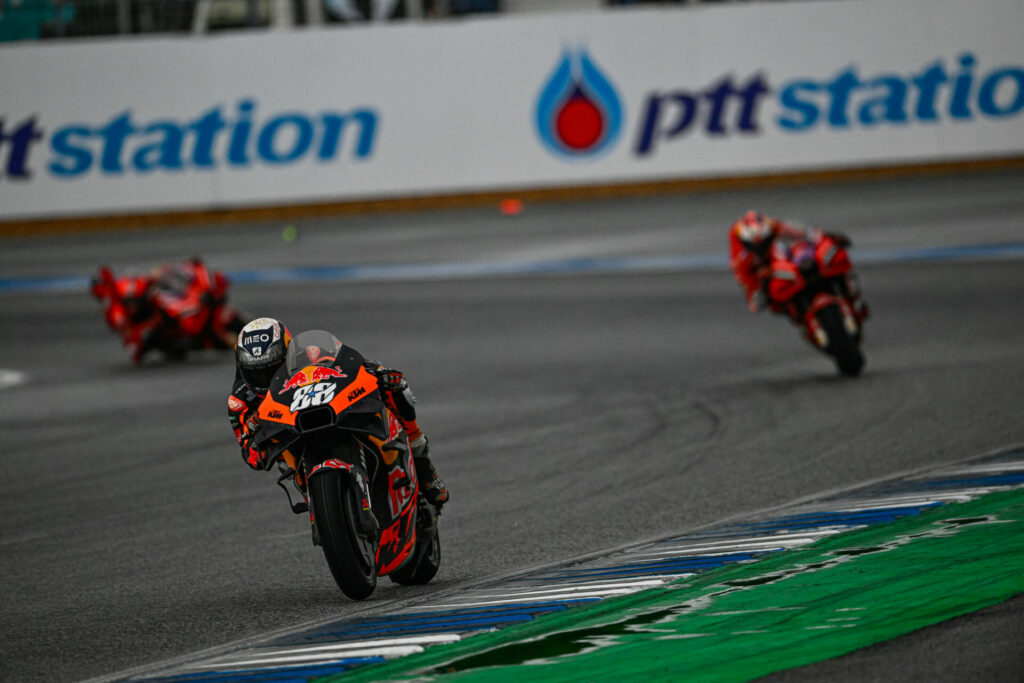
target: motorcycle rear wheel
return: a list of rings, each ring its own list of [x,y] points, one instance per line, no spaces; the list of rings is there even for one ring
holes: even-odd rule
[[[375,544],[361,534],[358,525],[358,506],[361,496],[356,484],[347,474],[339,470],[327,470],[313,475],[308,482],[310,503],[313,509],[315,522],[325,557],[336,582],[343,593],[354,600],[363,600],[372,593],[376,585]]]
[[[833,356],[839,372],[844,376],[855,377],[859,375],[865,363],[865,358],[857,345],[857,339],[849,334],[844,324],[840,309],[833,304],[818,311],[816,318],[828,337],[828,353]]]

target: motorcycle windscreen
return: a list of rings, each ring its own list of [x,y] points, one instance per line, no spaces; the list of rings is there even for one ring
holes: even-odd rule
[[[291,340],[286,357],[285,368],[292,374],[309,365],[322,365],[333,362],[337,359],[343,345],[334,335],[322,330],[310,330],[298,334]],[[351,355],[359,356],[359,360],[362,361],[362,357],[352,349],[346,349]]]

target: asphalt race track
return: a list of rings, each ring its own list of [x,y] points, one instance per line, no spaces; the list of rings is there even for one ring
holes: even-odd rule
[[[898,473],[960,460],[1024,440],[1024,191],[1024,171],[994,174],[528,206],[515,218],[487,209],[320,219],[296,223],[299,240],[284,243],[281,223],[2,240],[0,255],[0,506],[0,573],[4,578],[0,679],[7,681],[82,681],[331,615],[368,614],[397,598],[453,589],[482,578],[681,530]],[[250,472],[241,461],[226,421],[225,401],[233,373],[230,355],[200,354],[181,364],[131,365],[87,293],[46,279],[72,275],[72,287],[104,261],[119,270],[195,255],[237,276],[232,301],[252,313],[283,318],[292,331],[323,327],[372,358],[405,371],[420,401],[420,419],[453,497],[441,520],[444,561],[436,580],[422,588],[400,588],[383,579],[370,600],[353,604],[338,591],[302,517],[292,515],[272,475]],[[867,326],[865,375],[845,381],[780,318],[750,315],[725,265],[726,227],[751,207],[848,233],[873,315]],[[958,680],[983,670],[987,680],[1018,680],[1023,670],[1024,604],[1020,599],[773,680]],[[13,278],[45,278],[30,287]]]

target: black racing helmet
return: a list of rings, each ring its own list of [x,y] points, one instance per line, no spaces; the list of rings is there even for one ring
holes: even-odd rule
[[[291,338],[289,331],[280,321],[270,318],[258,318],[245,325],[239,334],[235,349],[236,365],[244,381],[257,393],[264,393],[269,389],[270,380],[284,361]]]

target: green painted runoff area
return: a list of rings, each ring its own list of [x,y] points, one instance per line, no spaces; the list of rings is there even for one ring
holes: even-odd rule
[[[612,598],[450,644],[431,647],[421,653],[319,680],[344,682],[406,680],[553,682],[609,680],[666,681],[672,680],[745,681],[777,671],[832,658],[1008,599],[1024,591],[1024,489],[989,494],[965,503],[944,505],[917,516],[832,536],[800,549],[781,552],[752,563],[734,565],[619,598]]]

